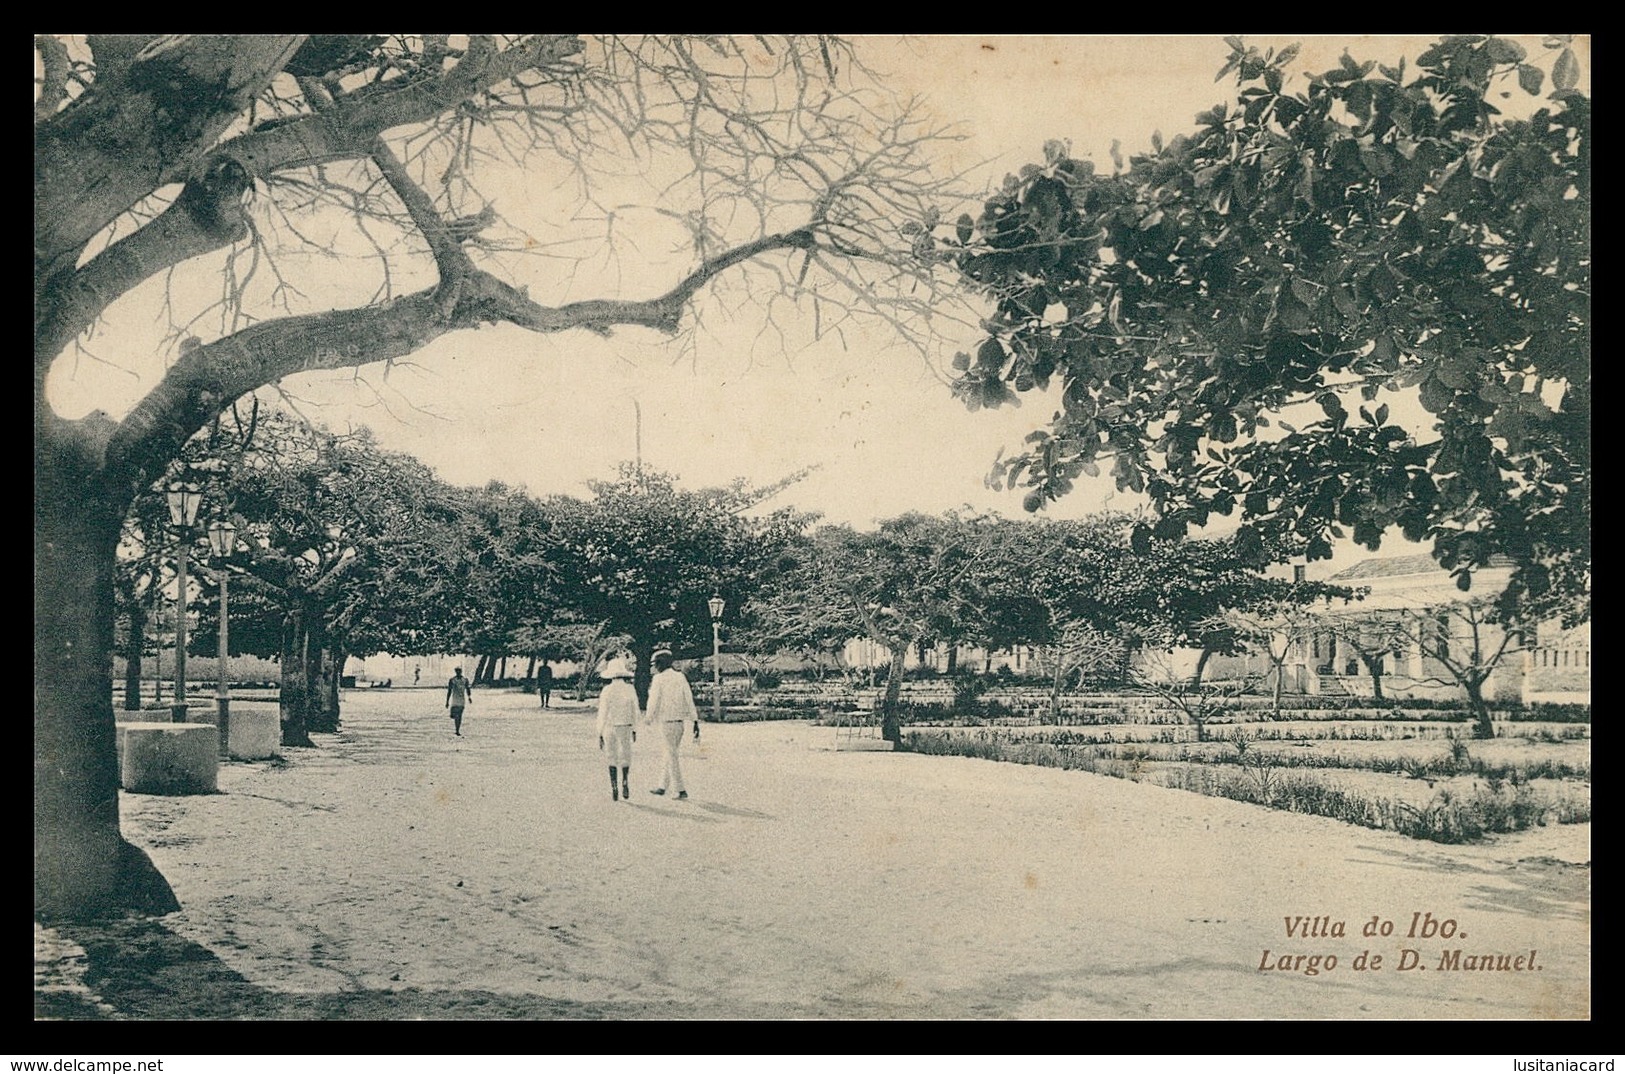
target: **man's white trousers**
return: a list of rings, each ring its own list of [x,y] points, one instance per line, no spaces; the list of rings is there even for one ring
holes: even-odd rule
[[[661,786],[673,794],[685,791],[680,765],[679,756],[685,725],[684,721],[667,721],[662,723],[661,728],[665,745],[665,769],[662,780]]]

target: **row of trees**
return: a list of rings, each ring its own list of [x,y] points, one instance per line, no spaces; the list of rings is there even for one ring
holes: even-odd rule
[[[687,491],[662,472],[626,466],[615,480],[592,483],[590,498],[533,496],[495,482],[477,490],[450,487],[414,458],[379,449],[366,429],[343,435],[313,429],[280,411],[234,410],[189,445],[168,480],[197,479],[205,490],[204,516],[232,519],[244,549],[229,565],[207,560],[197,532],[191,534],[204,583],[218,570],[233,570],[232,652],[279,659],[285,744],[310,745],[309,732],[337,729],[340,673],[349,655],[461,652],[476,655],[475,681],[492,681],[512,654],[538,659],[575,661],[585,682],[604,654],[623,647],[636,654],[640,689],[646,689],[652,650],[662,641],[691,656],[708,650],[707,597],[720,594],[730,603],[729,650],[753,660],[789,651],[821,665],[841,665],[848,641],[864,637],[888,653],[883,732],[895,738],[900,681],[908,653],[946,644],[951,664],[962,646],[1036,649],[1057,711],[1067,682],[1126,675],[1136,652],[1185,648],[1200,651],[1194,674],[1181,688],[1199,689],[1210,657],[1251,652],[1268,666],[1279,705],[1289,654],[1313,635],[1335,636],[1365,664],[1380,700],[1385,658],[1418,649],[1445,669],[1487,727],[1483,684],[1526,623],[1473,601],[1416,616],[1353,613],[1329,604],[1359,597],[1348,587],[1265,577],[1245,539],[1137,538],[1138,518],[1109,512],[1080,521],[1016,520],[964,512],[902,514],[868,530],[817,524],[816,516],[768,502],[796,480]],[[141,496],[126,522],[117,587],[127,664],[126,707],[137,707],[143,632],[155,599],[173,576],[174,539],[165,525],[161,482]],[[217,589],[202,584],[194,650],[211,653]]]
[[[647,689],[650,657],[658,641],[688,646],[710,636],[705,601],[714,591],[741,599],[765,585],[806,518],[788,510],[756,510],[778,487],[731,486],[693,491],[679,488],[669,475],[634,467],[591,487],[592,498],[536,497],[494,482],[479,490],[450,487],[414,458],[381,450],[366,429],[342,435],[312,428],[284,413],[234,410],[191,443],[168,475],[142,495],[126,521],[117,589],[131,675],[137,675],[153,595],[172,583],[177,537],[168,530],[162,490],[173,481],[195,481],[205,492],[201,518],[231,518],[239,536],[239,551],[228,564],[209,560],[198,529],[179,538],[191,541],[202,579],[194,598],[201,617],[193,648],[211,653],[218,606],[213,572],[232,570],[231,652],[279,659],[284,743],[309,746],[309,732],[337,728],[339,676],[348,657],[386,651],[401,654],[464,652],[480,657],[475,677],[490,681],[509,654],[578,661],[590,672],[603,652],[623,645],[637,654],[639,689]]]
[[[127,520],[118,586],[130,661],[137,666],[154,583],[166,585],[174,541],[162,522],[162,487],[170,480],[197,480],[205,490],[204,516],[232,519],[244,550],[226,565],[197,551],[204,582],[218,570],[233,570],[232,651],[279,659],[285,744],[309,745],[309,731],[337,728],[339,674],[350,655],[461,652],[477,655],[476,679],[490,680],[511,654],[577,661],[588,675],[603,652],[622,646],[636,654],[639,688],[646,691],[651,653],[662,641],[694,656],[709,649],[708,597],[719,594],[733,610],[729,650],[764,655],[788,651],[835,662],[850,639],[867,638],[889,653],[885,732],[895,738],[899,688],[906,655],[927,646],[1038,647],[1051,674],[1054,698],[1073,675],[1097,669],[1106,655],[1123,667],[1139,648],[1194,647],[1209,655],[1238,652],[1253,639],[1240,619],[1354,594],[1345,588],[1267,578],[1251,566],[1234,541],[1157,538],[1136,547],[1133,517],[1117,512],[1078,522],[1009,519],[961,512],[900,515],[864,532],[769,502],[797,477],[771,485],[685,490],[669,475],[635,466],[591,486],[591,497],[535,496],[495,482],[476,490],[448,486],[415,459],[381,450],[366,430],[340,435],[312,429],[283,413],[234,410],[189,445],[171,475],[143,495]],[[197,650],[210,652],[216,587],[199,586]]]
[[[904,665],[910,650],[941,643],[989,648],[1037,647],[1050,676],[1052,706],[1071,677],[1115,665],[1121,673],[1138,650],[1189,647],[1201,650],[1196,678],[1211,654],[1240,652],[1251,640],[1224,620],[1224,614],[1355,597],[1348,588],[1268,578],[1239,554],[1234,539],[1156,539],[1135,545],[1136,518],[1122,513],[1100,514],[1084,521],[1014,520],[952,512],[945,515],[904,514],[864,533],[845,526],[822,526],[799,544],[786,583],[748,605],[746,644],[833,655],[853,637],[865,637],[889,653],[888,672],[882,707],[882,734],[898,738],[897,710]]]

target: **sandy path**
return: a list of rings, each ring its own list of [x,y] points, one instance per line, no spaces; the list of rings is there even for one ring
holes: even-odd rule
[[[457,740],[432,690],[348,694],[344,730],[278,765],[232,763],[221,770],[222,795],[181,798],[124,795],[125,829],[170,878],[185,909],[164,922],[262,991],[303,994],[362,993],[379,998],[357,1016],[390,1017],[390,996],[411,997],[413,1017],[442,1011],[514,1018],[555,1013],[730,1017],[1587,1017],[1590,1003],[1590,825],[1537,830],[1476,847],[1442,847],[1334,822],[1086,774],[952,758],[819,751],[831,731],[792,723],[705,726],[703,744],[683,746],[690,802],[651,797],[658,753],[645,734],[635,748],[632,804],[612,802],[585,705],[539,713],[532,696],[481,693]],[[1456,920],[1465,940],[1362,939],[1359,929],[1376,913],[1406,931],[1414,911]],[[1440,951],[1459,947],[1464,954],[1536,952],[1537,971],[1441,971]],[[1258,969],[1264,952],[1337,955],[1337,969],[1315,975]],[[1283,918],[1301,915],[1345,922],[1347,937],[1287,938]],[[1354,971],[1351,960],[1367,947],[1388,959],[1381,971]],[[1420,951],[1422,970],[1394,971],[1401,946]],[[176,1016],[212,1016],[182,1003]]]

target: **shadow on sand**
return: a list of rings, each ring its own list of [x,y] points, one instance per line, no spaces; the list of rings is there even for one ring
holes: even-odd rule
[[[35,1018],[51,1020],[383,1020],[560,1019],[591,1020],[636,1017],[695,1017],[695,1012],[659,1007],[585,1004],[530,994],[508,994],[472,989],[434,991],[410,988],[395,990],[360,989],[323,993],[283,993],[259,987],[223,963],[213,952],[172,932],[161,920],[132,918],[118,921],[56,926],[59,933],[84,949],[82,983],[88,991],[36,989]]]
[[[1591,913],[1591,863],[1578,864],[1545,857],[1525,857],[1515,861],[1483,865],[1445,859],[1422,850],[1411,852],[1367,845],[1361,849],[1376,856],[1365,860],[1375,863],[1379,861],[1421,871],[1447,871],[1482,877],[1484,881],[1470,888],[1470,900],[1463,908],[1506,913],[1517,913],[1544,918],[1561,918],[1589,921]]]

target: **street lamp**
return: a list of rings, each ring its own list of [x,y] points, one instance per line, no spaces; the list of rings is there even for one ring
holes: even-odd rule
[[[725,609],[725,601],[715,592],[708,602],[713,630],[713,722],[721,723],[721,684],[720,661],[720,622]]]
[[[217,726],[220,757],[228,756],[230,694],[227,676],[228,644],[228,586],[229,560],[234,550],[236,535],[234,525],[228,518],[212,522],[208,528],[209,545],[217,561],[217,574],[219,590],[217,671]]]
[[[186,615],[188,582],[188,560],[191,532],[201,498],[199,486],[193,483],[174,482],[166,489],[166,501],[172,526],[177,530],[179,541],[177,557],[177,591],[175,689],[171,707],[172,722],[185,723],[187,717],[186,694],[186,668],[187,626]]]

